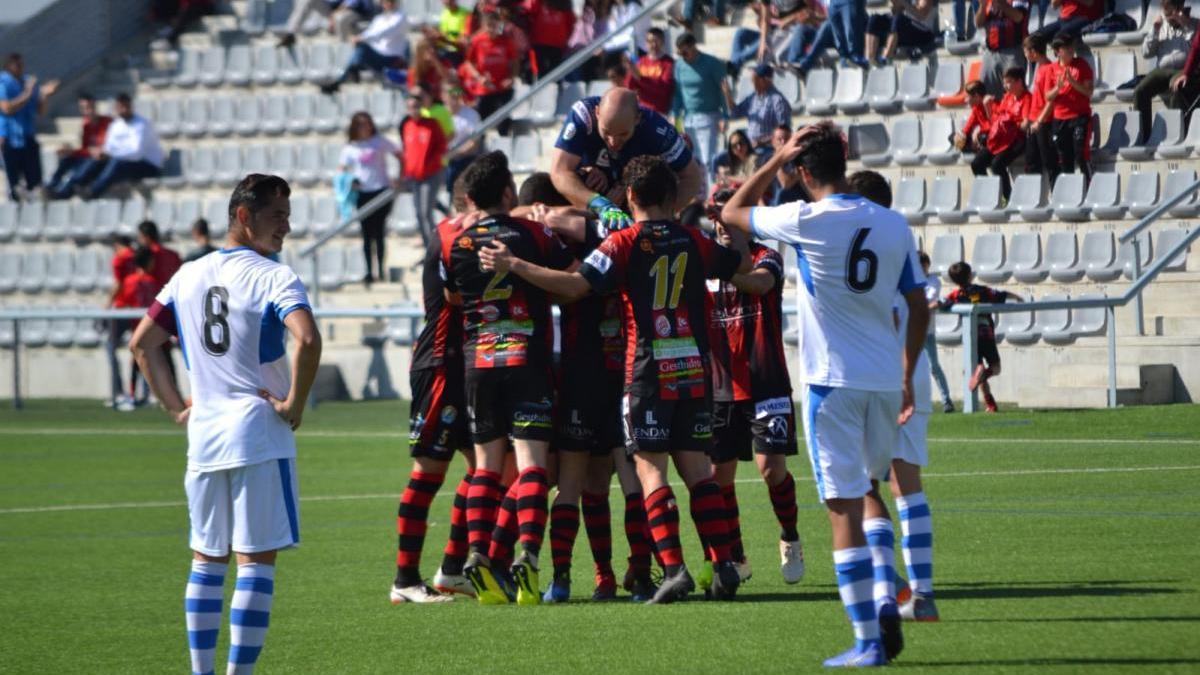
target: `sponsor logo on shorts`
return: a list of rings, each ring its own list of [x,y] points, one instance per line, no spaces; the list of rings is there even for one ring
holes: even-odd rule
[[[792,403],[789,397],[778,397],[760,401],[755,404],[755,419],[763,419],[770,416],[777,415],[788,415],[792,414]]]
[[[585,263],[594,268],[604,275],[611,269],[612,262],[611,258],[598,249],[592,251],[585,260]]]
[[[671,430],[658,427],[633,427],[633,436],[634,440],[665,440],[669,438]]]
[[[423,414],[418,414],[416,418],[411,421],[409,438],[411,442],[415,442],[419,440],[421,434],[426,421]]]
[[[787,417],[783,416],[775,416],[770,419],[767,425],[768,434],[771,439],[778,442],[786,442],[789,438],[789,426]]]
[[[702,439],[711,438],[712,434],[712,415],[708,412],[701,412],[696,414],[693,424],[692,437],[695,439]]]
[[[457,419],[458,411],[453,405],[447,405],[442,408],[440,415],[440,419],[442,423],[448,425],[453,423]]]

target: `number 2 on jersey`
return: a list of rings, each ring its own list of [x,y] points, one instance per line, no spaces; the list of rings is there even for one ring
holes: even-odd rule
[[[665,308],[673,309],[677,307],[680,300],[681,292],[689,254],[685,251],[675,257],[674,262],[669,262],[669,255],[661,255],[653,264],[650,270],[650,274],[654,279],[654,293],[652,309],[657,310]],[[670,297],[668,302],[668,286],[670,286]]]
[[[202,331],[204,348],[209,353],[215,356],[221,356],[227,353],[230,347],[230,328],[227,321],[228,311],[228,292],[226,288],[218,286],[209,288],[204,297],[204,310],[205,318]]]
[[[506,279],[508,272],[500,272],[493,275],[491,279],[485,288],[482,297],[482,301],[486,302],[490,302],[498,300],[506,300],[511,297],[513,290],[511,283],[501,286],[502,282]]]
[[[872,228],[861,228],[855,234],[852,246],[847,258],[846,281],[849,288],[856,293],[865,293],[875,286],[878,269],[878,258],[874,251],[862,247]]]

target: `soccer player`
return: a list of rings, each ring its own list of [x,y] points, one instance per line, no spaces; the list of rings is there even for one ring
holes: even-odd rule
[[[518,587],[517,604],[539,603],[538,560],[547,517],[548,480],[545,467],[553,428],[552,410],[553,390],[550,371],[552,330],[549,299],[544,291],[513,275],[482,269],[478,252],[491,241],[502,241],[529,258],[560,270],[575,262],[567,250],[544,225],[506,215],[515,206],[516,192],[505,156],[497,151],[481,156],[463,172],[462,179],[469,207],[485,215],[475,223],[443,228],[441,235],[441,257],[449,300],[463,306],[466,404],[477,463],[467,500],[470,553],[464,570],[482,604],[503,604],[508,601],[493,576],[487,551],[500,497],[500,474],[511,433],[518,471],[517,506],[522,551],[513,562],[512,573]]]
[[[864,518],[888,518],[887,510],[870,483],[885,476],[898,440],[899,427],[913,414],[912,377],[928,323],[923,280],[910,231],[903,216],[847,192],[845,140],[829,121],[800,130],[732,196],[720,213],[724,224],[760,239],[776,239],[795,246],[802,285],[798,295],[800,370],[803,383],[804,424],[818,495],[828,508],[833,534],[834,559],[840,594],[854,628],[856,643],[850,650],[825,662],[830,667],[877,666],[896,656],[902,647],[899,613],[894,598],[881,603],[875,595],[876,568],[863,529]],[[782,164],[795,161],[802,181],[816,202],[795,202],[775,207],[754,207]],[[894,358],[893,296],[899,290],[910,310],[903,363]]]
[[[740,582],[730,551],[724,502],[706,454],[712,441],[707,302],[704,278],[726,279],[750,271],[749,253],[722,248],[695,229],[684,228],[673,219],[679,186],[675,173],[665,160],[655,157],[634,157],[624,174],[629,204],[637,223],[606,238],[576,271],[557,271],[538,265],[498,241],[482,251],[479,258],[486,268],[518,276],[566,300],[577,300],[592,292],[621,292],[626,322],[624,429],[626,450],[634,455],[655,545],[667,572],[651,603],[665,603],[686,597],[696,586],[683,561],[679,535],[679,518],[672,490],[667,481],[668,455],[690,491],[693,517],[717,567],[712,590],[716,598],[732,598]]]
[[[704,187],[704,172],[694,159],[685,141],[666,118],[650,108],[639,106],[636,93],[627,88],[612,88],[601,97],[584,98],[574,104],[558,137],[551,158],[551,176],[557,190],[576,206],[588,208],[598,216],[606,230],[619,230],[632,224],[629,214],[617,207],[604,195],[616,184],[628,162],[636,156],[653,155],[665,160],[677,176],[679,185],[676,200],[669,210],[674,213],[695,199]]]
[[[231,642],[227,673],[251,674],[264,644],[273,598],[276,552],[299,545],[295,431],[299,426],[320,359],[321,341],[302,283],[291,269],[272,261],[289,232],[289,185],[277,176],[249,174],[237,185],[230,200],[227,248],[184,266],[165,286],[133,334],[131,348],[157,397],[175,421],[188,428],[188,463],[185,481],[191,523],[190,546],[195,551],[184,601],[193,673],[214,673],[215,650],[222,611],[223,587],[231,549],[237,555],[237,581],[230,608]],[[161,348],[172,334],[178,335],[189,373],[192,397],[186,404],[175,385]],[[284,343],[285,332],[295,341],[289,367]]]
[[[714,442],[710,456],[724,498],[731,529],[731,551],[743,581],[751,578],[750,566],[742,546],[735,480],[738,461],[749,461],[753,457],[766,484],[781,531],[780,541],[781,571],[786,583],[795,584],[802,580],[805,571],[802,546],[797,528],[797,508],[794,480],[786,465],[786,456],[798,454],[790,384],[782,338],[783,259],[777,252],[755,242],[748,245],[752,268],[749,273],[735,275],[730,281],[710,280],[712,341],[713,421]],[[745,237],[720,225],[719,211],[733,190],[716,193],[708,216],[716,223],[717,241],[727,248],[732,246],[734,237]]]
[[[982,389],[986,410],[993,413],[997,411],[996,402],[992,395],[989,383],[990,378],[997,376],[1001,373],[1001,362],[995,337],[995,323],[992,314],[984,314],[979,317],[977,336],[978,363],[969,381],[969,388],[971,392]],[[981,304],[995,304],[1010,301],[1023,302],[1023,298],[1012,292],[998,290],[973,283],[973,269],[964,260],[951,265],[947,273],[950,278],[958,287],[949,292],[939,305],[940,310],[946,310],[956,304],[962,303]]]

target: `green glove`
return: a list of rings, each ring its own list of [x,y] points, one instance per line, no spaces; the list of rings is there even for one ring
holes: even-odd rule
[[[618,231],[632,226],[633,220],[630,215],[620,209],[604,196],[596,193],[588,203],[588,208],[599,217],[600,225],[608,232]]]

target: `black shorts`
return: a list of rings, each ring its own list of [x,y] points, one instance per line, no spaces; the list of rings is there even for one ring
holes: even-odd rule
[[[1000,360],[997,343],[994,338],[980,337],[977,347],[977,362],[981,364],[985,364],[990,368],[999,366]]]
[[[553,436],[553,389],[548,369],[528,366],[517,366],[485,369],[472,369],[467,372],[465,392],[472,441],[478,445],[509,436],[514,439],[550,442]]]
[[[565,374],[560,383],[555,414],[555,427],[554,446],[556,450],[572,452],[588,452],[595,456],[607,456],[612,449],[623,445],[621,404],[624,385],[624,374],[605,372],[599,380]]]
[[[441,366],[410,371],[410,384],[412,392],[409,445],[411,457],[424,457],[436,460],[451,460],[455,451],[471,449],[464,403],[464,387],[462,364],[458,363],[451,367]]]
[[[709,453],[713,440],[711,398],[661,400],[656,397],[642,397],[627,393],[623,399],[624,441],[627,454],[639,452],[669,452],[679,450]]]
[[[713,446],[709,454],[714,464],[736,460],[747,461],[752,460],[752,453],[771,455],[797,455],[798,451],[793,406],[789,395],[760,401],[714,402],[713,407]]]

